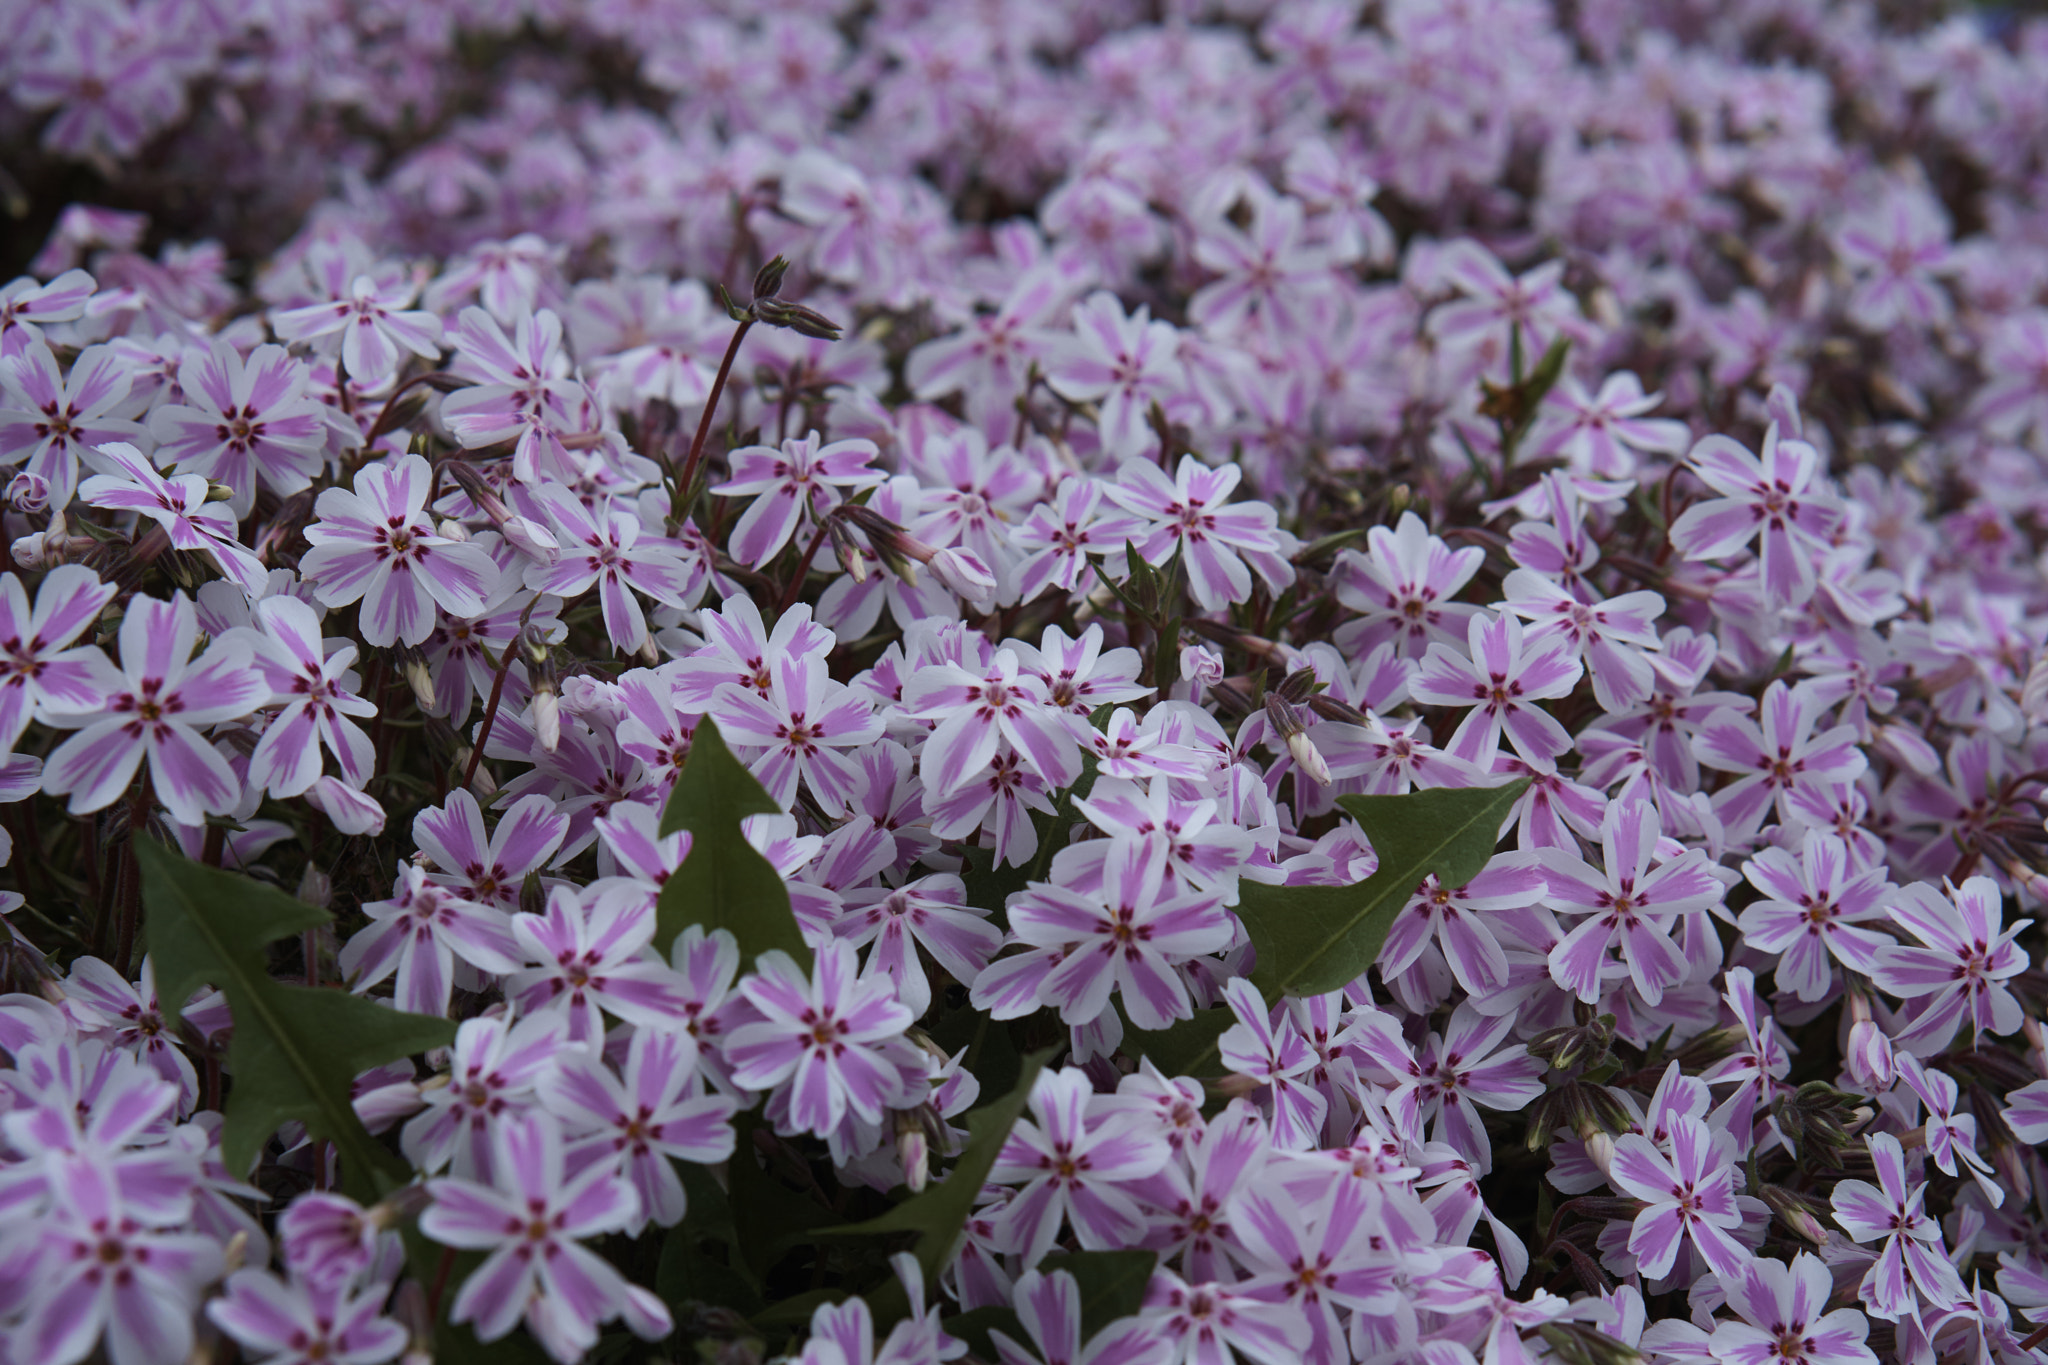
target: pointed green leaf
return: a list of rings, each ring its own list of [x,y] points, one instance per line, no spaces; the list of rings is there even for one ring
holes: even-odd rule
[[[942,1320],[942,1326],[946,1333],[968,1343],[969,1349],[982,1361],[993,1361],[1002,1358],[989,1334],[992,1329],[1021,1344],[1030,1339],[1015,1311],[1006,1305],[992,1305],[959,1314]]]
[[[1142,1307],[1144,1295],[1158,1262],[1157,1251],[1128,1250],[1120,1251],[1088,1251],[1048,1255],[1038,1267],[1047,1275],[1066,1269],[1077,1281],[1081,1298],[1082,1340],[1087,1341],[1116,1320],[1135,1315]]]
[[[1237,910],[1259,955],[1252,979],[1270,1003],[1284,996],[1305,997],[1339,990],[1373,965],[1396,916],[1424,878],[1434,873],[1446,886],[1462,886],[1483,869],[1498,844],[1500,828],[1529,780],[1523,778],[1495,787],[1423,790],[1404,795],[1342,796],[1337,803],[1359,823],[1380,861],[1377,872],[1352,886],[1275,886],[1244,881]]]
[[[209,983],[224,991],[234,1025],[226,1064],[233,1077],[222,1137],[224,1163],[237,1178],[247,1173],[269,1137],[288,1119],[303,1121],[310,1135],[333,1141],[341,1159],[344,1187],[365,1204],[410,1176],[406,1165],[370,1136],[353,1111],[349,1095],[354,1078],[366,1070],[452,1042],[456,1027],[447,1020],[395,1011],[346,992],[287,985],[270,977],[264,950],[269,943],[329,922],[328,914],[255,880],[192,862],[144,838],[135,843],[146,913],[145,934],[161,999],[174,1010]]]
[[[1042,1050],[1026,1055],[1016,1087],[1001,1098],[968,1114],[969,1138],[953,1168],[945,1177],[881,1215],[857,1224],[811,1232],[809,1238],[871,1235],[912,1232],[919,1234],[914,1251],[927,1283],[935,1282],[962,1235],[975,1203],[1005,1141],[1023,1111],[1051,1050]]]
[[[1218,1047],[1221,1035],[1238,1021],[1229,1008],[1216,1007],[1196,1011],[1191,1018],[1177,1021],[1164,1030],[1145,1032],[1127,1027],[1123,1049],[1126,1053],[1147,1058],[1167,1077],[1211,1077],[1224,1074]]]
[[[793,914],[786,886],[771,864],[746,840],[740,824],[745,816],[783,814],[768,792],[732,754],[708,716],[697,726],[688,756],[666,806],[659,831],[664,835],[686,830],[692,837],[689,854],[665,883],[658,898],[655,946],[665,956],[677,935],[691,924],[730,930],[746,961],[775,948],[787,953],[808,973],[813,959]]]

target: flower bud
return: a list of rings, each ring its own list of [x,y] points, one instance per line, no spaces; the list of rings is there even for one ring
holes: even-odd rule
[[[1265,700],[1265,708],[1268,718],[1283,737],[1288,751],[1303,773],[1322,786],[1330,786],[1332,779],[1326,762],[1309,737],[1299,708],[1276,693],[1270,693]]]
[[[1180,677],[1200,687],[1207,688],[1221,682],[1225,675],[1224,661],[1219,654],[1203,645],[1191,644],[1182,647],[1180,655]]]
[[[452,518],[443,518],[437,527],[437,533],[448,540],[459,542],[467,542],[470,538],[470,531],[459,521]]]
[[[753,280],[752,293],[756,301],[767,298],[772,298],[778,294],[790,263],[784,257],[777,255],[760,268]]]
[[[235,490],[229,485],[216,481],[209,480],[205,498],[205,502],[227,502],[232,501],[235,495]]]
[[[1864,1019],[1852,1025],[1846,1053],[1846,1069],[1851,1080],[1860,1087],[1873,1092],[1885,1091],[1892,1085],[1896,1074],[1891,1042],[1874,1019]]]
[[[1828,1238],[1827,1229],[1799,1195],[1774,1184],[1764,1183],[1756,1193],[1789,1231],[1818,1247],[1826,1245]]]
[[[944,547],[934,552],[927,564],[940,582],[977,612],[986,612],[993,607],[998,584],[994,576],[978,557],[967,551]]]
[[[1583,1140],[1588,1160],[1601,1172],[1603,1177],[1609,1177],[1615,1148],[1614,1137],[1604,1132],[1596,1132]]]
[[[530,717],[536,734],[545,752],[554,753],[559,749],[561,731],[559,699],[551,688],[547,690],[535,689],[530,708]]]
[[[17,510],[29,515],[39,515],[49,510],[50,487],[46,479],[36,474],[23,472],[15,475],[8,485],[6,495],[8,502]]]
[[[333,897],[332,878],[324,871],[309,863],[300,879],[296,894],[297,900],[324,911],[330,907]]]
[[[896,1111],[894,1117],[897,1151],[904,1168],[906,1185],[914,1193],[922,1192],[929,1179],[930,1143],[923,1125],[913,1111]]]

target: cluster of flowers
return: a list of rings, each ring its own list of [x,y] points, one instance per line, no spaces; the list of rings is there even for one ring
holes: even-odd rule
[[[0,1043],[0,1360],[170,1365],[225,1337],[254,1360],[374,1364],[436,1350],[450,1319],[490,1342],[522,1329],[560,1362],[682,1336],[739,1358],[781,1342],[810,1365],[926,1365],[985,1349],[1025,1362],[1784,1365],[2031,1361],[2048,1338],[2048,973],[2041,968],[2048,787],[2048,240],[2040,208],[2048,25],[1920,24],[1860,3],[1584,4],[1229,0],[1151,23],[1095,1],[779,6],[227,6],[112,1],[32,7],[0,61],[0,114],[115,179],[151,139],[196,158],[225,140],[303,185],[305,130],[352,170],[249,277],[213,242],[145,250],[137,213],[75,205],[0,301],[0,459],[13,568],[0,586],[0,851],[11,855]],[[354,1112],[415,1178],[367,1207],[341,1194],[331,1147],[285,1124],[249,1170],[225,1164],[227,999],[159,1000],[132,841],[153,837],[336,912],[277,972],[459,1024],[450,1047],[356,1077]],[[1394,888],[1383,946],[1341,990],[1269,999],[1241,907],[1368,881],[1390,853],[1357,800],[1521,783],[1493,856],[1466,884]],[[653,1270],[722,1245],[692,1223],[729,1190],[740,1223],[795,1200],[814,1227],[947,1182],[1022,1043],[1054,1045],[934,1275],[898,1256],[896,1290],[787,1311],[861,1261],[726,1229],[731,1275],[664,1298]],[[663,935],[663,892],[702,836],[662,830],[707,720],[775,806],[742,827],[784,886],[808,962],[703,922]],[[1104,1325],[1080,1255],[1156,1252],[1143,1295]],[[477,93],[457,56],[485,42],[526,77]]]

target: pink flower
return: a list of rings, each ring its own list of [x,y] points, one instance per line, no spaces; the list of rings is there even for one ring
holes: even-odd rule
[[[721,687],[709,707],[723,733],[734,743],[763,750],[748,766],[779,806],[793,806],[800,781],[825,811],[844,812],[857,784],[857,769],[849,752],[882,738],[884,727],[864,693],[831,679],[824,657],[813,654],[781,657],[771,664],[769,689],[765,696],[729,683]]]
[[[226,576],[253,597],[263,591],[269,571],[239,540],[235,517],[225,504],[210,501],[207,481],[195,474],[180,474],[167,480],[135,446],[114,442],[83,452],[84,463],[99,472],[82,483],[78,493],[91,506],[138,513],[156,522],[167,533],[172,548],[207,555]]]
[[[1876,1133],[1867,1138],[1879,1184],[1853,1179],[1838,1181],[1831,1196],[1834,1218],[1858,1244],[1883,1240],[1882,1251],[1865,1275],[1859,1289],[1868,1312],[1892,1322],[1917,1313],[1916,1293],[1934,1308],[1946,1308],[1963,1300],[1966,1292],[1942,1245],[1942,1228],[1923,1210],[1926,1186],[1910,1181],[1900,1140],[1888,1134]]]
[[[1666,990],[1689,979],[1693,967],[1671,935],[1681,919],[1719,904],[1724,892],[1703,851],[1695,847],[1665,861],[1660,854],[1661,823],[1653,805],[1640,801],[1610,804],[1601,827],[1602,864],[1596,869],[1565,848],[1539,849],[1552,909],[1588,916],[1548,953],[1552,980],[1587,1003],[1599,1001],[1611,972],[1607,951],[1618,941],[1626,972],[1645,1004],[1658,1004]]]
[[[669,1313],[657,1296],[626,1281],[610,1263],[583,1246],[579,1240],[626,1228],[635,1216],[640,1201],[631,1186],[608,1164],[598,1164],[568,1179],[559,1122],[546,1115],[530,1115],[507,1121],[494,1136],[493,1184],[455,1178],[436,1179],[427,1186],[435,1202],[420,1216],[421,1232],[446,1246],[490,1252],[463,1284],[450,1311],[451,1321],[472,1323],[479,1339],[488,1342],[506,1336],[521,1319],[557,1361],[573,1365],[596,1343],[598,1324],[620,1316],[643,1339],[658,1340],[673,1328]]]
[[[1663,597],[1653,591],[1628,592],[1603,601],[1575,596],[1534,570],[1523,568],[1511,572],[1503,585],[1503,607],[1533,623],[1527,637],[1532,645],[1555,636],[1566,640],[1584,664],[1600,707],[1611,713],[1625,710],[1650,699],[1656,677],[1645,652],[1659,647],[1656,623],[1666,609]]]
[[[1002,1365],[1147,1365],[1166,1365],[1171,1358],[1170,1345],[1150,1327],[1129,1319],[1113,1321],[1083,1342],[1082,1292],[1074,1276],[1063,1270],[1047,1275],[1032,1269],[1019,1277],[1014,1287],[1014,1307],[1020,1323],[1036,1350],[1034,1354],[996,1328],[989,1333]]]
[[[49,1186],[56,1201],[46,1217],[9,1234],[0,1255],[0,1301],[23,1312],[9,1332],[10,1350],[47,1365],[71,1365],[86,1358],[102,1340],[111,1365],[175,1365],[186,1360],[193,1346],[192,1315],[199,1291],[221,1273],[221,1248],[211,1237],[178,1229],[191,1205],[168,1218],[126,1200],[113,1172],[93,1157],[63,1158]]]
[[[20,574],[0,576],[0,751],[11,752],[32,719],[59,712],[93,711],[102,701],[93,662],[103,658],[95,647],[65,648],[91,625],[118,590],[115,585],[102,582],[90,568],[63,564],[44,576],[32,611]]]
[[[1738,922],[1745,940],[1754,948],[1780,955],[1775,974],[1778,986],[1804,1001],[1820,1001],[1829,993],[1834,977],[1834,960],[1856,971],[1871,972],[1878,950],[1891,940],[1863,925],[1881,918],[1883,904],[1895,893],[1882,865],[1855,870],[1846,844],[1832,834],[1811,832],[1799,857],[1781,848],[1765,848],[1742,867],[1747,880],[1766,897],[1743,909]]]
[[[1671,1273],[1682,1245],[1688,1237],[1709,1267],[1725,1279],[1738,1275],[1751,1260],[1750,1252],[1730,1233],[1744,1221],[1734,1191],[1731,1145],[1700,1119],[1682,1115],[1671,1122],[1669,1159],[1648,1138],[1631,1132],[1615,1139],[1610,1171],[1615,1188],[1648,1204],[1635,1220],[1627,1244],[1644,1276],[1655,1280]]]
[[[1084,1025],[1107,1010],[1114,990],[1133,1024],[1142,1029],[1161,1029],[1193,1012],[1186,985],[1175,967],[1192,958],[1226,949],[1237,929],[1216,892],[1164,895],[1166,853],[1157,844],[1118,839],[1109,841],[1098,891],[1085,895],[1051,883],[1035,882],[1013,900],[1009,916],[1014,937],[1037,951],[997,960],[975,980],[972,1001],[996,1018],[1015,1018],[1043,1004],[1055,1007],[1068,1025]]]
[[[255,648],[255,661],[275,699],[284,703],[266,727],[250,761],[249,782],[284,798],[303,794],[322,774],[322,748],[333,754],[344,780],[361,789],[373,774],[374,756],[368,735],[346,716],[373,717],[377,707],[353,692],[358,680],[349,667],[358,654],[354,644],[339,644],[328,654],[314,609],[296,598],[281,596],[263,599],[254,606],[260,629],[249,633]]]
[[[426,1109],[407,1122],[401,1134],[401,1148],[407,1159],[423,1174],[449,1169],[458,1177],[490,1182],[498,1160],[494,1134],[507,1122],[539,1104],[535,1087],[561,1063],[567,1046],[565,1021],[558,1013],[510,1021],[502,1015],[488,1015],[462,1022],[448,1060],[448,1084],[419,1092]]]
[[[1048,385],[1059,395],[1076,402],[1094,402],[1097,407],[1097,427],[1104,454],[1114,463],[1146,457],[1158,442],[1147,422],[1151,405],[1175,403],[1187,383],[1184,368],[1177,356],[1178,332],[1169,322],[1153,321],[1145,305],[1128,315],[1114,294],[1100,290],[1072,309],[1073,337],[1055,340],[1044,365]]]
[[[1118,483],[1106,490],[1113,501],[1151,524],[1147,532],[1135,540],[1138,554],[1159,569],[1180,555],[1191,594],[1204,610],[1215,611],[1251,597],[1253,570],[1275,594],[1294,582],[1294,568],[1287,558],[1296,548],[1293,537],[1277,528],[1277,512],[1264,502],[1228,502],[1243,473],[1234,464],[1212,469],[1191,454],[1183,456],[1172,482],[1148,460],[1129,460],[1118,470]]]
[[[577,1172],[594,1163],[623,1174],[639,1195],[639,1209],[623,1230],[637,1238],[649,1222],[668,1228],[683,1219],[688,1201],[674,1163],[677,1159],[710,1166],[733,1156],[736,1135],[729,1121],[739,1105],[732,1098],[706,1093],[697,1065],[697,1048],[688,1036],[641,1027],[633,1032],[622,1070],[617,1074],[591,1051],[569,1052],[560,1066],[544,1074],[537,1088],[541,1102],[562,1120],[569,1142],[566,1161]]]
[[[467,789],[453,789],[441,807],[424,809],[413,819],[413,841],[437,870],[426,872],[426,879],[453,892],[459,898],[508,912],[517,910],[524,879],[553,859],[569,829],[569,820],[544,795],[521,797],[499,816],[496,828],[487,838],[481,808]]]
[[[26,462],[25,471],[48,484],[50,505],[60,509],[68,505],[77,486],[80,461],[84,452],[103,443],[148,441],[148,432],[141,424],[114,416],[128,397],[133,377],[112,346],[89,346],[72,361],[68,376],[60,374],[51,348],[39,338],[17,354],[0,358],[0,465]]]
[[[1891,918],[1919,940],[1921,946],[1881,945],[1870,976],[1882,990],[1905,999],[1927,999],[1908,1028],[1893,1035],[1893,1044],[1916,1055],[1926,1056],[1946,1046],[1960,1024],[1967,1022],[1973,1040],[1981,1031],[2001,1035],[2018,1031],[2024,1020],[2019,1000],[2004,983],[2028,969],[2028,954],[2014,941],[2030,922],[2024,917],[2002,931],[2002,895],[1995,880],[1978,875],[1943,895],[1922,882],[1903,889],[1888,907]]]
[[[207,1316],[251,1356],[269,1365],[376,1365],[395,1359],[409,1344],[410,1334],[398,1323],[381,1315],[389,1286],[375,1283],[362,1292],[351,1292],[348,1283],[320,1285],[295,1280],[287,1282],[261,1269],[242,1269],[229,1276],[223,1295],[207,1304]]]
[[[1224,988],[1225,1000],[1238,1022],[1223,1032],[1218,1041],[1218,1059],[1234,1074],[1258,1082],[1271,1101],[1271,1144],[1283,1150],[1306,1151],[1319,1146],[1329,1101],[1303,1077],[1320,1065],[1320,1058],[1284,1009],[1270,1012],[1259,990],[1246,978],[1231,979]],[[1190,1273],[1209,1279],[1195,1266],[1186,1266]]]
[[[1714,808],[1732,839],[1745,839],[1756,832],[1775,797],[1779,819],[1792,825],[1800,823],[1790,803],[1796,798],[1817,798],[1823,806],[1834,787],[1853,782],[1868,767],[1852,726],[1837,726],[1815,735],[1814,728],[1825,708],[1815,689],[1804,683],[1790,687],[1777,680],[1766,689],[1761,704],[1761,725],[1731,707],[1715,711],[1700,727],[1691,744],[1695,756],[1704,766],[1739,775],[1714,793]]]
[[[1404,657],[1420,658],[1433,641],[1452,647],[1466,640],[1466,623],[1484,609],[1451,600],[1470,580],[1484,560],[1485,552],[1476,545],[1454,550],[1432,534],[1414,512],[1403,512],[1395,530],[1378,525],[1367,530],[1367,552],[1341,551],[1332,574],[1340,602],[1360,616],[1340,629],[1339,643],[1361,655],[1390,638]]]
[[[1540,863],[1530,851],[1498,855],[1465,887],[1444,888],[1433,875],[1424,881],[1390,927],[1376,964],[1387,979],[1415,964],[1432,941],[1438,946],[1454,977],[1464,989],[1478,997],[1490,996],[1506,986],[1510,966],[1491,921],[1510,912],[1525,910],[1545,901],[1546,879]]]
[[[934,663],[919,669],[904,691],[903,704],[906,718],[937,722],[920,755],[920,773],[929,791],[940,796],[954,793],[984,775],[1002,745],[1010,745],[1028,768],[1052,787],[1067,787],[1080,773],[1080,751],[1061,710],[1050,703],[1048,688],[1037,678],[1021,671],[1022,662],[1013,649],[1002,648],[980,674],[955,662]]]
[[[1010,532],[1010,542],[1025,556],[1015,571],[1015,589],[1021,602],[1030,602],[1052,588],[1069,594],[1089,591],[1095,581],[1091,558],[1115,555],[1146,532],[1146,520],[1106,505],[1107,491],[1103,482],[1083,475],[1062,480],[1052,502],[1035,505],[1022,523]]]
[[[244,360],[230,343],[216,336],[205,348],[190,349],[177,375],[184,403],[158,407],[149,416],[149,427],[159,444],[154,456],[159,463],[227,486],[234,491],[228,505],[237,519],[248,517],[260,485],[284,497],[305,490],[323,469],[329,434],[324,408],[310,391],[308,366],[276,345],[259,346]]]
[[[586,894],[574,886],[558,885],[550,890],[545,915],[520,914],[511,918],[512,931],[527,961],[538,964],[509,973],[503,983],[506,996],[528,1015],[548,1013],[566,1016],[570,1042],[599,1046],[604,1036],[604,1013],[637,1025],[659,1028],[673,1024],[681,1015],[685,999],[675,974],[648,951],[656,928],[654,908],[632,887],[613,887]]]
[[[354,493],[334,487],[322,492],[314,508],[320,520],[304,532],[313,548],[301,559],[301,571],[322,603],[333,608],[363,599],[360,621],[364,640],[372,645],[421,644],[434,630],[436,604],[454,617],[472,618],[484,614],[498,583],[499,571],[484,548],[439,537],[424,510],[432,478],[425,458],[409,454],[389,464],[367,466],[357,473]]]
[[[1561,724],[1534,703],[1568,695],[1584,672],[1565,638],[1553,636],[1539,645],[1535,636],[1525,636],[1521,619],[1506,614],[1491,620],[1480,614],[1467,624],[1469,655],[1435,642],[1409,684],[1409,695],[1421,703],[1470,708],[1446,750],[1454,757],[1484,768],[1492,766],[1503,732],[1521,757],[1542,769],[1571,748],[1571,737]]]
[[[563,538],[552,563],[532,565],[525,577],[527,587],[571,600],[598,586],[607,632],[615,648],[629,653],[640,650],[648,637],[645,617],[634,592],[673,608],[691,607],[705,584],[701,566],[687,562],[677,548],[657,537],[646,536],[638,512],[613,502],[591,509],[563,484],[545,483],[533,492]]]
[[[1738,1275],[1724,1282],[1729,1303],[1744,1320],[1717,1323],[1707,1347],[1720,1365],[1876,1365],[1877,1358],[1865,1343],[1869,1323],[1855,1307],[1826,1312],[1834,1291],[1834,1279],[1820,1258],[1802,1250],[1789,1264],[1764,1258],[1753,1259]]]
[[[1839,518],[1834,502],[1815,485],[1823,469],[1818,451],[1804,440],[1781,435],[1775,421],[1766,431],[1760,457],[1726,436],[1710,435],[1695,446],[1688,459],[1695,473],[1721,496],[1691,505],[1670,528],[1670,542],[1690,559],[1717,559],[1731,556],[1762,534],[1759,559],[1766,600],[1777,606],[1801,604],[1812,595],[1816,582],[1816,563],[1827,551]]]
[[[122,671],[117,671],[96,651],[87,657],[94,696],[67,697],[90,707],[47,716],[49,724],[79,731],[48,757],[42,788],[53,795],[69,794],[75,814],[102,809],[122,795],[146,755],[156,797],[179,824],[201,825],[206,815],[230,813],[242,798],[242,783],[226,759],[202,736],[202,727],[246,715],[270,694],[243,641],[225,638],[212,643],[198,660],[190,658],[198,635],[194,606],[181,592],[168,603],[138,596],[130,600],[119,631]]]
[[[1020,1120],[1008,1135],[988,1179],[1022,1186],[1000,1217],[999,1233],[1007,1249],[1020,1256],[1028,1269],[1042,1259],[1065,1224],[1069,1224],[1083,1248],[1120,1249],[1132,1245],[1147,1222],[1128,1187],[1160,1170],[1172,1154],[1163,1136],[1136,1112],[1103,1104],[1083,1072],[1070,1068],[1038,1076],[1029,1103],[1032,1120]]]
[[[865,969],[871,975],[878,972],[894,982],[900,1002],[917,1018],[923,1017],[931,1002],[931,981],[917,951],[921,947],[943,971],[958,982],[971,984],[1002,945],[1002,932],[989,922],[989,911],[967,905],[964,883],[956,874],[938,873],[916,879],[898,888],[876,885],[848,891],[843,915],[833,926],[835,934],[857,946],[871,945]]]
[[[859,489],[882,484],[889,476],[869,467],[879,452],[871,440],[851,439],[820,445],[820,436],[815,431],[804,437],[784,440],[780,452],[768,446],[741,447],[728,455],[733,477],[710,491],[726,497],[753,496],[731,533],[730,546],[733,557],[750,566],[764,567],[787,543],[805,518],[820,519],[843,501],[839,489]]]
[[[815,976],[808,981],[789,955],[771,950],[757,960],[757,974],[742,981],[739,990],[763,1018],[733,1030],[723,1050],[736,1084],[761,1091],[774,1086],[778,1092],[770,1107],[784,1114],[783,1132],[832,1133],[849,1113],[870,1124],[881,1123],[884,1108],[902,1107],[921,1093],[924,1068],[917,1049],[902,1036],[914,1020],[885,979],[857,977],[854,948],[836,939],[816,948]]]
[[[395,1001],[402,1011],[445,1016],[452,996],[456,957],[481,970],[503,973],[516,970],[523,961],[503,911],[470,902],[431,882],[420,867],[405,863],[392,900],[363,903],[362,910],[371,922],[342,947],[337,964],[358,993],[397,973]]]
[[[373,384],[393,375],[408,352],[438,361],[441,319],[429,312],[407,308],[420,293],[417,281],[366,275],[357,275],[341,297],[272,314],[271,326],[282,341],[308,341],[340,334],[339,351],[348,375],[360,383]]]
[[[1168,1270],[1155,1270],[1138,1320],[1171,1343],[1171,1365],[1201,1365],[1228,1360],[1231,1352],[1262,1365],[1297,1365],[1306,1359],[1314,1337],[1310,1318],[1285,1301],[1277,1276],[1266,1282],[1190,1284]]]

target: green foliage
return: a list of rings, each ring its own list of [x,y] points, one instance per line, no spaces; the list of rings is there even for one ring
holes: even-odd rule
[[[367,1204],[410,1177],[406,1164],[373,1139],[355,1115],[350,1102],[351,1082],[363,1071],[452,1042],[456,1027],[446,1020],[395,1011],[344,991],[285,985],[270,977],[265,946],[329,922],[327,913],[253,879],[193,863],[146,838],[135,841],[146,911],[145,940],[152,955],[159,996],[167,1009],[178,1012],[194,992],[209,983],[224,991],[234,1026],[226,1063],[234,1081],[226,1104],[222,1146],[225,1165],[237,1178],[247,1175],[264,1144],[285,1120],[300,1120],[312,1136],[333,1141],[340,1159],[343,1184],[352,1196]]]
[[[843,1237],[901,1233],[918,1234],[913,1250],[928,1284],[935,1282],[961,1236],[985,1181],[1014,1125],[1023,1112],[1050,1051],[1039,1051],[1025,1056],[1017,1084],[1003,1097],[968,1114],[969,1137],[951,1171],[942,1179],[874,1219],[816,1232],[813,1237]]]
[[[1359,823],[1379,859],[1378,869],[1364,881],[1346,887],[1269,885],[1243,881],[1238,912],[1259,955],[1252,980],[1269,1002],[1284,996],[1307,997],[1341,989],[1373,965],[1397,914],[1422,881],[1433,873],[1445,886],[1462,886],[1482,870],[1497,846],[1500,828],[1528,782],[1523,778],[1495,787],[1425,790],[1403,795],[1345,796],[1337,803]]]
[[[1156,1251],[1125,1250],[1117,1251],[1087,1251],[1048,1255],[1038,1267],[1048,1275],[1064,1269],[1075,1277],[1080,1293],[1083,1342],[1088,1340],[1114,1321],[1137,1314],[1142,1305],[1144,1294],[1158,1263]]]
[[[665,955],[678,934],[692,923],[733,932],[745,961],[779,948],[809,973],[813,961],[792,910],[786,886],[771,864],[746,840],[740,824],[745,816],[783,814],[768,792],[733,755],[708,716],[698,724],[685,764],[667,803],[659,830],[664,835],[687,830],[692,836],[689,854],[665,883],[658,898],[655,947]]]
[[[1191,1018],[1178,1021],[1166,1029],[1148,1033],[1126,1028],[1124,1048],[1150,1059],[1164,1075],[1193,1077],[1220,1076],[1223,1070],[1218,1047],[1221,1035],[1237,1022],[1235,1014],[1225,1006],[1196,1011]]]

